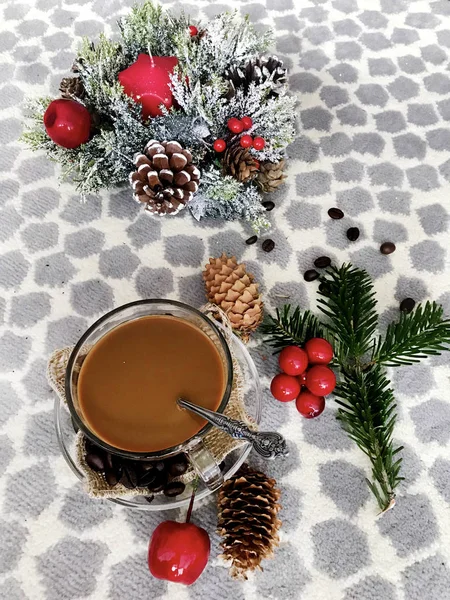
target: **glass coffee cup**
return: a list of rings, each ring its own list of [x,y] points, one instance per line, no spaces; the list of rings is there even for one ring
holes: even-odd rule
[[[203,313],[183,303],[170,300],[143,300],[124,305],[104,315],[83,334],[71,353],[66,370],[65,387],[67,403],[74,422],[85,435],[96,445],[114,455],[133,460],[157,461],[183,452],[187,455],[196,472],[211,490],[217,490],[224,481],[221,471],[213,457],[203,443],[204,438],[213,426],[206,422],[193,436],[176,445],[156,451],[131,452],[111,445],[93,431],[84,415],[79,399],[79,378],[83,362],[105,336],[119,326],[145,317],[169,315],[186,322],[208,336],[220,357],[224,378],[223,392],[217,412],[224,412],[230,397],[233,380],[233,361],[226,340],[218,327]]]

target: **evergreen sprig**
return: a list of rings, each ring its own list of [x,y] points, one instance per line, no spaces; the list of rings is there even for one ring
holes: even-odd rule
[[[331,267],[320,280],[318,306],[327,319],[323,324],[309,311],[301,312],[299,307],[292,311],[290,305],[285,305],[281,311],[277,309],[275,317],[268,316],[263,329],[269,343],[278,351],[289,345],[300,345],[312,337],[325,337],[333,343],[335,354],[335,363],[340,373],[340,380],[334,392],[339,406],[337,417],[348,434],[367,456],[371,464],[372,476],[367,482],[382,511],[388,510],[395,502],[395,490],[402,479],[400,475],[401,459],[397,454],[402,450],[401,446],[394,446],[393,433],[396,420],[396,405],[394,395],[384,367],[411,364],[421,359],[450,349],[450,320],[443,319],[443,308],[435,303],[428,302],[409,314],[402,313],[398,321],[389,325],[385,336],[375,336],[378,324],[375,294],[370,276],[363,270],[344,263],[341,268]]]

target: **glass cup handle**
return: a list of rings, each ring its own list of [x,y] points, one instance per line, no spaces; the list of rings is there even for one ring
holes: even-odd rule
[[[187,446],[185,449],[190,461],[196,472],[210,490],[215,491],[219,489],[223,483],[224,479],[221,471],[210,452],[206,448],[200,438],[194,438]]]

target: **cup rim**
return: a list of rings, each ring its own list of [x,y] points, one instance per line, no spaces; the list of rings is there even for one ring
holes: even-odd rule
[[[124,310],[136,306],[151,305],[162,303],[189,310],[200,318],[214,331],[221,343],[227,365],[228,374],[225,388],[221,402],[216,411],[223,412],[229,401],[232,389],[233,377],[233,361],[228,344],[223,334],[213,321],[199,310],[185,303],[169,299],[145,299],[124,304],[104,314],[89,327],[81,336],[70,353],[65,372],[65,395],[68,408],[72,418],[77,426],[90,441],[110,453],[125,458],[138,460],[167,458],[183,451],[187,443],[198,436],[203,436],[214,427],[211,423],[206,423],[196,434],[179,444],[163,450],[152,452],[133,452],[117,448],[104,441],[88,428],[86,424],[81,420],[73,403],[71,388],[71,379],[75,362],[79,352],[92,332],[108,319]]]

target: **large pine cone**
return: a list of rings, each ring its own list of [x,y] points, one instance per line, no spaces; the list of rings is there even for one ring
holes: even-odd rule
[[[249,181],[256,176],[259,167],[259,163],[252,155],[247,148],[242,148],[238,138],[225,149],[223,160],[223,168],[224,174],[232,175],[234,178],[241,182]]]
[[[247,579],[247,572],[259,568],[262,560],[273,556],[274,549],[279,543],[278,531],[281,525],[278,515],[280,508],[278,501],[281,495],[280,490],[276,488],[276,480],[267,477],[264,473],[250,469],[245,465],[236,476],[226,481],[219,492],[218,501],[218,532],[223,538],[221,544],[223,551],[221,557],[227,561],[231,561],[230,575],[235,578]]]
[[[285,160],[281,160],[277,163],[265,162],[261,163],[256,182],[262,192],[269,193],[276,190],[283,182],[286,176],[285,176],[283,171],[285,164]]]
[[[247,272],[244,264],[238,264],[235,257],[228,257],[225,253],[219,258],[210,258],[203,272],[203,278],[205,282],[207,299],[225,312],[233,329],[247,342],[249,334],[259,326],[263,318],[263,302],[253,275]]]
[[[278,95],[280,89],[287,83],[286,70],[282,61],[275,56],[270,57],[261,57],[250,61],[243,67],[236,67],[226,71],[225,78],[229,80],[229,91],[227,96],[230,100],[234,96],[237,88],[243,88],[246,95],[252,82],[258,85],[265,82],[270,82],[271,90],[269,96],[273,97]]]
[[[134,196],[136,200],[145,204],[148,211],[158,215],[175,214],[184,208],[198,188],[200,176],[200,171],[192,162],[192,155],[190,151],[182,147],[177,141],[161,142],[154,140],[149,140],[143,152],[135,155],[134,160],[137,170],[130,174],[130,182],[134,191]]]
[[[61,82],[59,87],[62,97],[68,99],[79,98],[81,99],[85,97],[85,91],[83,83],[79,77],[70,77],[66,78],[63,78]]]

